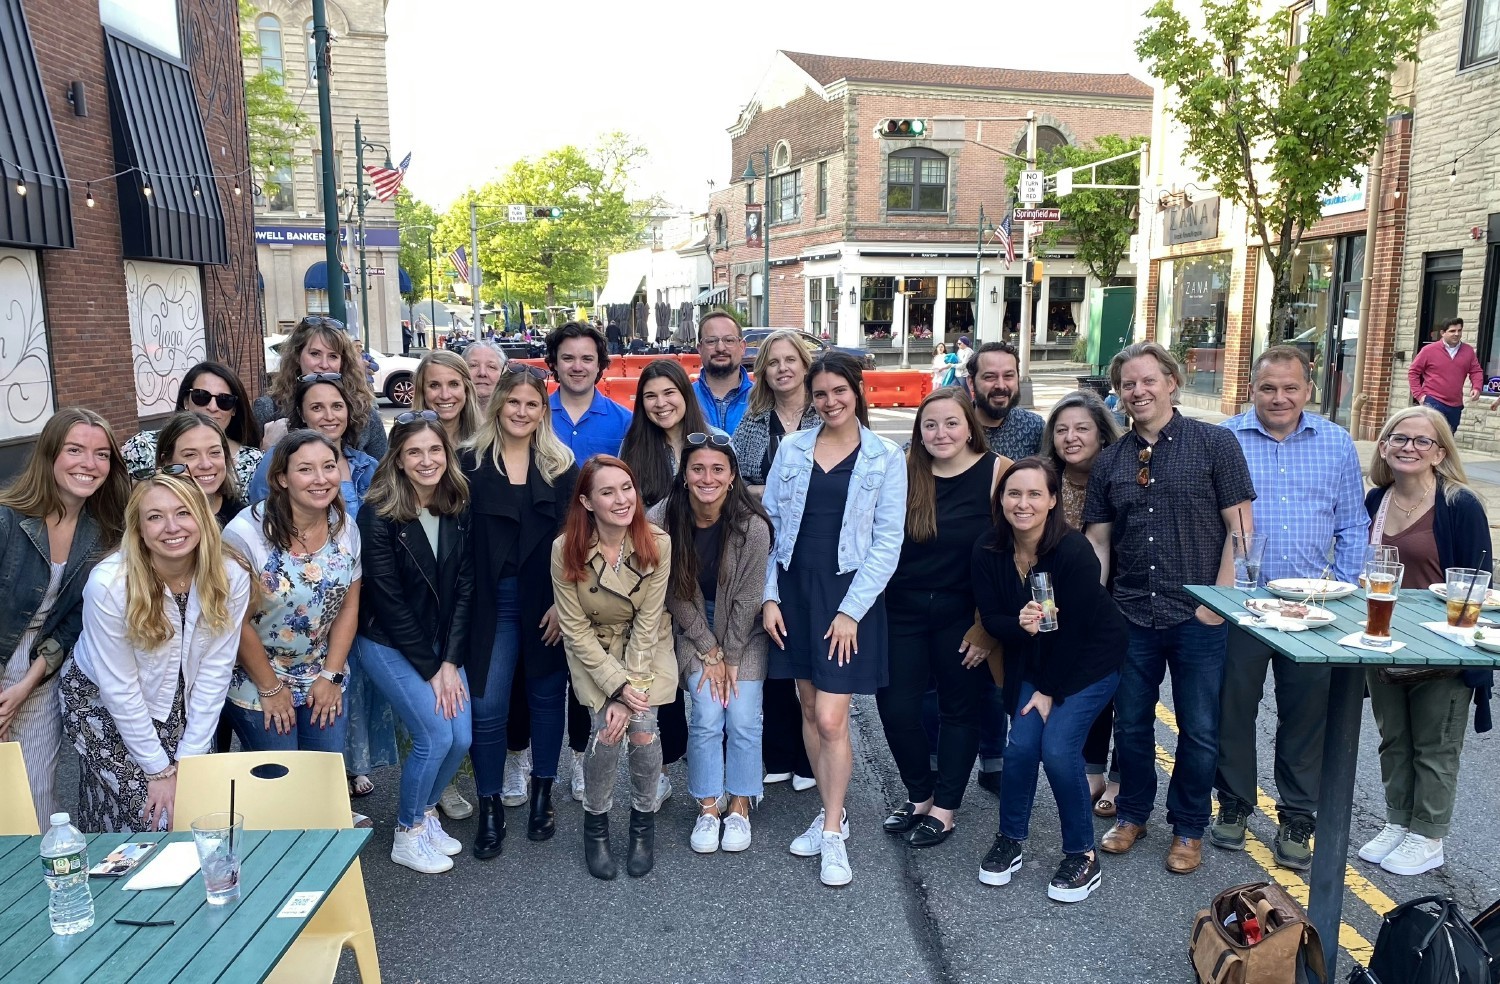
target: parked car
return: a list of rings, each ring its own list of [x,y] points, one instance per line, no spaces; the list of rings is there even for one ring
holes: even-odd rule
[[[265,372],[268,377],[276,372],[279,368],[281,359],[280,352],[281,347],[289,336],[282,334],[271,334],[263,338]]]
[[[402,355],[387,355],[369,348],[368,353],[379,367],[374,374],[373,388],[377,396],[382,396],[395,406],[406,408],[412,405],[415,386],[415,373],[420,360]]]
[[[789,329],[797,332],[799,339],[807,349],[810,357],[814,360],[829,351],[838,351],[852,356],[859,360],[863,369],[869,371],[877,368],[874,355],[866,349],[833,345],[817,336],[800,329]],[[746,348],[742,364],[746,370],[752,369],[760,347],[760,343],[773,332],[783,329],[761,327],[745,329],[742,333]]]

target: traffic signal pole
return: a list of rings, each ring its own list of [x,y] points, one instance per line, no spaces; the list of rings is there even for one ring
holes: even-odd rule
[[[1018,328],[1017,362],[1020,385],[1019,401],[1028,406],[1033,404],[1030,378],[1033,284],[1028,272],[1031,255],[1030,230],[1031,222],[1023,222],[1021,260],[1023,273],[1021,291],[1020,324]],[[1027,153],[1026,166],[1028,171],[1035,170],[1037,129],[1034,111],[1027,111]]]

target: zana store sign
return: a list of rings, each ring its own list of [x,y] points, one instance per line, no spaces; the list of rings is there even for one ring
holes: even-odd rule
[[[301,227],[256,226],[255,236],[257,244],[280,245],[324,245],[326,240],[324,229],[319,228]],[[367,228],[365,234],[366,247],[399,248],[399,230],[391,228]],[[341,244],[348,244],[350,229],[341,226],[339,240]]]
[[[1216,238],[1219,233],[1220,198],[1216,196],[1202,201],[1169,209],[1165,214],[1165,240],[1167,245],[1172,246]]]

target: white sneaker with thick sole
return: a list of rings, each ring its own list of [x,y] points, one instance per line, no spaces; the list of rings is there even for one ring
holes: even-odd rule
[[[719,817],[708,814],[700,814],[695,822],[694,828],[690,838],[690,847],[694,852],[702,854],[716,853],[720,845],[719,841],[722,823]]]
[[[805,791],[813,788],[817,786],[817,779],[793,774],[791,781],[792,789],[797,792]]]
[[[1443,842],[1442,838],[1430,838],[1408,831],[1401,844],[1380,862],[1380,867],[1390,873],[1406,876],[1418,875],[1438,868],[1444,864]]]
[[[656,802],[652,812],[659,811],[661,807],[671,796],[673,792],[673,786],[664,772],[659,774],[659,778],[657,787]]]
[[[396,830],[391,856],[393,862],[421,873],[433,874],[450,871],[454,864],[450,858],[434,850],[427,836],[424,824],[405,831]]]
[[[790,772],[784,772],[782,773],[768,773],[764,775],[763,784],[774,784],[791,780],[794,775]]]
[[[581,803],[584,798],[585,783],[583,763],[583,754],[574,752],[573,757],[570,788],[571,795],[574,800]]]
[[[503,774],[501,796],[501,803],[507,807],[516,807],[525,804],[529,797],[528,783],[531,771],[531,751],[529,748],[520,752],[508,752]]]
[[[473,805],[462,796],[454,783],[450,783],[443,791],[438,804],[447,817],[454,820],[461,820],[470,817],[474,811]]]
[[[462,852],[463,846],[458,840],[446,834],[442,827],[436,809],[427,812],[424,824],[426,838],[435,851],[449,857],[456,856]]]
[[[723,817],[723,832],[721,844],[722,849],[727,852],[740,852],[749,848],[752,842],[751,827],[748,818],[737,813],[731,812]]]
[[[1388,822],[1379,834],[1360,848],[1357,854],[1361,859],[1372,863],[1379,864],[1402,844],[1408,833],[1408,828]]]
[[[822,835],[820,849],[821,860],[820,879],[825,886],[838,887],[848,885],[852,879],[852,873],[848,859],[844,836],[831,832],[827,832]]]
[[[790,853],[800,857],[816,857],[821,854],[826,813],[822,808],[805,831],[791,842],[789,847]],[[847,811],[841,815],[840,836],[846,839],[849,835]]]

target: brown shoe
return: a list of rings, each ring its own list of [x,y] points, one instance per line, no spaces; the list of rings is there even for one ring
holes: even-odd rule
[[[1148,828],[1144,825],[1137,824],[1124,821],[1119,821],[1104,834],[1099,845],[1106,853],[1121,854],[1128,852],[1138,840],[1142,839],[1148,835]]]
[[[1176,874],[1190,874],[1200,866],[1202,858],[1202,840],[1180,837],[1174,837],[1165,861],[1166,870]]]

